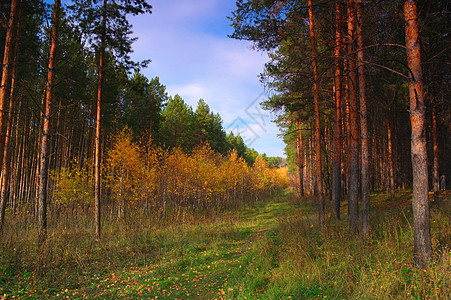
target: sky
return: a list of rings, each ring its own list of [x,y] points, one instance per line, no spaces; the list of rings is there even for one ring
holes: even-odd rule
[[[257,76],[264,70],[264,65],[268,60],[266,53],[254,51],[250,42],[231,39],[227,35],[234,32],[227,18],[235,8],[235,0],[155,0],[150,2],[153,7],[152,14],[142,15],[130,18],[133,33],[138,39],[133,45],[134,53],[130,56],[137,61],[147,59],[153,61],[141,72],[150,79],[158,76],[162,84],[166,86],[170,97],[178,94],[195,109],[199,99],[204,99],[212,111],[221,115],[225,130],[242,136],[246,144],[260,153],[265,153],[269,156],[284,156],[284,144],[279,136],[279,130],[272,121],[276,117],[269,112],[263,110],[258,104],[266,99],[264,89]]]

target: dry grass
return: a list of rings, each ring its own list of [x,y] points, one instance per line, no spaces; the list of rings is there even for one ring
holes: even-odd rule
[[[18,216],[9,222],[0,244],[0,294],[7,298],[24,298],[47,299],[117,298],[210,299],[379,299],[451,299],[451,219],[449,213],[449,193],[444,194],[440,204],[432,206],[432,235],[434,259],[428,270],[417,269],[413,263],[413,236],[411,223],[410,192],[399,193],[395,202],[388,201],[385,194],[373,194],[371,239],[365,241],[349,232],[346,220],[337,222],[329,220],[324,230],[317,227],[316,206],[312,199],[300,201],[292,195],[277,197],[268,202],[255,203],[251,206],[208,217],[186,214],[182,222],[160,222],[136,211],[121,219],[105,218],[102,241],[97,241],[92,237],[93,227],[90,215],[83,213],[51,222],[46,243],[38,249],[37,232],[30,216]],[[344,204],[343,215],[347,212]]]

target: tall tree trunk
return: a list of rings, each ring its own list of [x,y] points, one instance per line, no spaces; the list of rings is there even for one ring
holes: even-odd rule
[[[358,69],[359,87],[360,115],[361,148],[361,183],[362,205],[362,234],[365,239],[368,237],[370,229],[370,198],[369,175],[369,159],[367,113],[366,81],[364,61],[364,53],[363,49],[364,45],[363,40],[363,7],[362,0],[357,0],[357,31],[356,29],[358,48],[357,55],[358,59],[357,64]]]
[[[82,130],[80,134],[80,143],[79,150],[77,156],[79,163],[79,170],[81,170],[83,166],[84,153],[85,143],[86,133],[85,135],[86,121],[84,120],[83,119]]]
[[[342,97],[342,81],[341,64],[342,44],[341,21],[341,11],[340,2],[336,0],[335,7],[335,40],[334,57],[335,61],[334,68],[334,81],[335,103],[335,116],[333,161],[332,180],[332,199],[333,215],[336,220],[340,220],[340,205],[342,192],[341,171],[341,153],[342,149],[341,145],[342,141],[341,137],[342,133],[341,121]]]
[[[103,84],[104,62],[105,39],[106,23],[106,12],[107,0],[104,0],[104,8],[102,21],[104,33],[102,33],[99,57],[98,76],[97,102],[96,113],[95,140],[95,233],[97,238],[100,238],[101,234],[101,166],[101,114],[102,94]]]
[[[5,137],[4,136],[3,131],[5,120],[5,112],[7,103],[8,85],[9,80],[10,76],[10,68],[12,60],[13,40],[13,36],[15,32],[15,27],[17,22],[18,16],[18,12],[19,0],[11,0],[10,16],[8,22],[5,42],[3,59],[2,72],[1,82],[0,89],[0,162],[2,161],[4,142]]]
[[[41,244],[45,241],[47,228],[47,192],[48,170],[50,150],[50,136],[52,112],[54,96],[53,94],[57,51],[58,43],[58,34],[59,12],[61,4],[60,0],[55,0],[52,22],[52,26],[50,50],[49,59],[47,79],[46,98],[46,102],[42,134],[40,162],[39,190],[38,207],[39,240]]]
[[[10,185],[9,184],[10,194],[10,198],[12,198],[14,202],[14,207],[19,207],[20,202],[19,191],[20,193],[19,187],[20,181],[19,170],[21,163],[21,159],[23,158],[21,154],[22,153],[21,144],[19,144],[19,140],[20,118],[22,103],[23,89],[20,94],[19,100],[17,105],[17,109],[13,129],[14,127],[14,144],[13,148],[16,154],[16,155],[11,156]]]
[[[315,32],[313,11],[312,0],[308,0],[309,20],[309,28],[311,48],[312,61],[313,75],[313,93],[314,97],[315,117],[315,132],[316,176],[318,196],[319,208],[319,224],[324,226],[325,220],[325,201],[323,193],[322,163],[321,146],[321,123],[320,116],[319,93],[318,71],[317,66],[317,50]]]
[[[301,197],[305,196],[304,195],[304,180],[303,176],[304,170],[304,165],[303,156],[304,158],[303,149],[302,132],[301,123],[298,118],[296,120],[297,138],[296,146],[297,148],[298,168],[299,176],[299,192]]]
[[[3,231],[3,227],[5,216],[6,205],[7,199],[7,192],[9,184],[10,158],[9,151],[11,140],[12,131],[13,123],[13,112],[15,101],[16,86],[17,66],[17,61],[19,45],[20,21],[18,21],[16,28],[16,33],[14,55],[14,60],[12,68],[11,77],[11,82],[8,117],[6,132],[4,143],[4,149],[2,166],[1,179],[0,204],[0,235]],[[19,10],[18,15],[18,20],[20,20],[20,7]]]
[[[350,227],[353,232],[358,233],[358,228],[359,210],[358,206],[359,186],[359,121],[358,110],[357,87],[357,74],[355,49],[354,45],[356,17],[355,4],[355,0],[349,0],[347,4],[348,18],[347,22],[348,28],[348,55],[349,77],[349,101],[350,111],[349,115],[350,119],[350,152],[351,156],[350,163],[350,172],[348,198],[349,196],[349,217]]]
[[[350,131],[351,133],[350,116],[350,86],[349,69],[348,60],[346,59],[343,65],[345,77],[344,76],[345,103],[344,112],[345,116],[343,119],[343,126],[346,131],[345,155],[346,153],[345,166],[345,183],[343,186],[346,190],[345,192],[348,196],[348,205],[349,203],[349,180],[350,176],[351,156],[350,147],[351,149],[351,136]],[[348,49],[349,47],[347,42],[345,46],[346,56],[347,56]],[[349,214],[349,204],[348,206],[348,216]]]
[[[395,186],[394,165],[393,148],[393,144],[392,129],[390,120],[387,120],[387,138],[388,148],[387,146],[388,152],[389,180],[390,197],[392,201],[394,200],[395,196]]]
[[[411,133],[411,147],[413,178],[413,199],[412,203],[413,211],[414,237],[414,259],[417,264],[424,268],[426,268],[431,258],[432,249],[431,245],[430,216],[428,196],[427,154],[425,132],[425,108],[423,87],[418,23],[417,6],[415,0],[407,0],[404,5],[404,10],[406,33],[405,37],[406,41],[407,62],[409,69],[409,85],[410,107]]]
[[[439,180],[439,154],[438,145],[437,128],[437,124],[436,109],[434,103],[432,103],[433,107],[432,108],[432,127],[433,149],[433,169],[432,174],[433,178],[432,180],[433,184],[434,198],[434,202],[437,203],[439,202],[439,195],[440,191]]]
[[[38,136],[37,141],[37,152],[36,159],[39,163],[41,155],[42,131],[44,119],[45,106],[46,100],[46,86],[44,86],[41,101],[40,107],[39,128],[37,136]],[[39,188],[39,180],[36,180],[33,185],[35,194],[35,199],[34,212],[36,219],[38,215],[38,210]],[[40,165],[41,164],[37,163],[35,169],[36,178],[39,178],[40,170]]]
[[[17,197],[19,200],[19,202],[24,202],[23,193],[23,189],[22,187],[24,180],[23,172],[25,171],[24,163],[25,157],[25,146],[23,142],[24,136],[27,129],[27,118],[26,116],[20,119],[22,124],[21,132],[19,134],[19,116],[17,116],[17,120],[16,125],[17,123],[16,136],[16,143],[15,147],[17,155],[14,162],[16,173],[15,178],[16,176],[16,184],[15,188]],[[24,99],[20,99],[19,106],[19,112],[21,112],[21,104]],[[32,213],[35,213],[34,208]]]

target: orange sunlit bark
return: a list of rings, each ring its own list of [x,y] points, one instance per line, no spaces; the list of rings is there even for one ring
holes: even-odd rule
[[[321,122],[320,117],[319,94],[318,72],[317,65],[317,53],[313,11],[312,0],[308,0],[309,20],[309,26],[311,49],[312,60],[313,74],[313,93],[314,97],[315,117],[315,145],[316,177],[318,195],[319,209],[319,222],[322,226],[325,222],[325,201],[323,193],[322,163],[321,146]]]
[[[428,194],[427,152],[426,148],[425,125],[425,110],[424,95],[422,77],[421,57],[419,39],[418,19],[416,2],[413,0],[407,0],[404,5],[406,51],[409,70],[409,85],[410,107],[411,133],[411,149],[413,176],[413,198],[412,202],[413,212],[414,236],[414,258],[416,263],[425,269],[431,259],[432,248],[431,244],[430,217]]]
[[[333,159],[332,182],[332,202],[334,218],[338,221],[340,218],[340,205],[342,192],[341,173],[341,153],[342,149],[341,145],[342,141],[342,118],[341,114],[342,104],[342,77],[341,66],[342,44],[341,19],[341,9],[340,2],[336,0],[335,9],[335,37],[334,60],[335,58],[334,67],[334,81],[335,103],[335,116],[334,139],[334,154]]]
[[[350,139],[350,167],[348,199],[349,207],[349,221],[350,227],[353,232],[358,232],[358,222],[359,218],[358,197],[359,193],[358,189],[359,185],[359,125],[358,104],[357,91],[358,83],[356,61],[355,48],[354,44],[356,35],[356,11],[355,0],[349,0],[347,4],[348,20],[347,18],[348,32],[348,55],[349,101]]]
[[[52,25],[51,39],[46,91],[46,102],[45,111],[43,117],[43,124],[41,140],[40,159],[39,187],[38,198],[38,215],[39,237],[39,241],[42,245],[46,238],[47,226],[47,204],[48,170],[50,151],[50,140],[51,120],[54,96],[53,92],[55,83],[56,60],[56,56],[58,44],[58,34],[59,12],[61,4],[61,0],[55,0],[54,7]]]

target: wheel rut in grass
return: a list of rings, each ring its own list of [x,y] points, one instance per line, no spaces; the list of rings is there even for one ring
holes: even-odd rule
[[[237,283],[247,276],[247,268],[252,265],[255,259],[251,253],[253,248],[269,231],[274,230],[278,227],[279,217],[289,214],[292,206],[287,202],[272,202],[257,205],[240,211],[230,220],[220,221],[210,224],[202,224],[186,226],[161,234],[163,248],[160,253],[152,262],[138,265],[132,263],[119,270],[115,270],[95,286],[95,290],[87,289],[82,294],[102,298],[124,298],[135,299],[139,298],[154,299],[228,299],[237,287]]]

